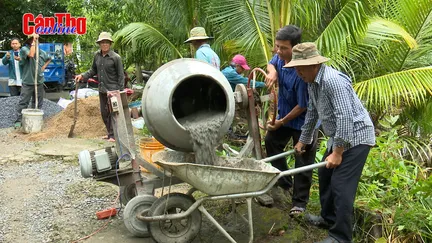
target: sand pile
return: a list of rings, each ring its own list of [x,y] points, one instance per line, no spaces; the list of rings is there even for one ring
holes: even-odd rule
[[[78,113],[76,125],[73,133],[74,137],[83,138],[93,138],[106,135],[106,129],[101,117],[99,105],[99,97],[90,97],[85,99],[78,99],[77,109]],[[73,125],[74,111],[74,103],[70,103],[65,110],[54,116],[45,122],[42,132],[38,133],[25,135],[25,139],[31,141],[35,141],[58,137],[67,137],[69,133],[72,123]]]

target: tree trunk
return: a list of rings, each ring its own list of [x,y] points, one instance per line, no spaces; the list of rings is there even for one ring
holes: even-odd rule
[[[136,63],[135,62],[135,67],[136,83],[141,84],[143,82],[143,78],[141,70],[141,68],[140,64]]]

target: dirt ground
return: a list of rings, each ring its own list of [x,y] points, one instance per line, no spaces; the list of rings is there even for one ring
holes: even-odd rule
[[[107,183],[103,183],[81,177],[77,155],[82,150],[87,149],[92,150],[112,145],[101,139],[65,138],[48,139],[41,141],[26,141],[22,136],[12,129],[0,129],[0,200],[1,210],[0,219],[0,242],[73,242],[96,231],[99,232],[84,241],[95,243],[134,242],[149,243],[154,241],[149,238],[136,238],[124,227],[122,210],[119,215],[109,220],[97,220],[95,215],[97,211],[112,207],[118,193],[118,187]],[[276,207],[269,208],[253,203],[254,229],[255,242],[314,242],[326,236],[325,231],[310,227],[301,220],[294,220],[289,217],[286,210],[282,210]],[[225,201],[205,204],[207,209],[229,232],[239,242],[248,242],[248,226],[239,219],[235,225],[233,218],[227,217],[230,203]],[[197,243],[229,242],[203,215],[202,226],[197,238],[192,242]],[[246,215],[247,209],[246,204],[241,199],[238,208],[241,214]],[[184,193],[190,186],[183,184],[173,189]]]

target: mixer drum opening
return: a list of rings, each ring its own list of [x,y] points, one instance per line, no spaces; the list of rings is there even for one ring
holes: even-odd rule
[[[181,82],[180,83],[175,90],[172,97],[172,112],[177,120],[190,115],[201,112],[220,112],[224,114],[227,108],[227,98],[223,88],[212,78],[207,76],[200,75],[189,77]]]

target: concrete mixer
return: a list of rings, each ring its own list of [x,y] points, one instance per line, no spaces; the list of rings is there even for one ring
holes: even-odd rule
[[[214,111],[219,112],[224,116],[222,125],[219,134],[219,138],[223,137],[227,132],[234,118],[235,108],[234,94],[229,83],[225,77],[220,71],[205,63],[192,59],[179,59],[168,63],[161,67],[152,75],[144,89],[142,101],[142,107],[145,123],[153,136],[164,145],[174,150],[189,152],[193,151],[189,132],[179,123],[179,119],[204,111]]]
[[[247,110],[249,130],[249,134],[246,144],[237,155],[241,157],[252,155],[257,159],[261,159],[261,141],[256,110],[255,111],[256,97],[253,93],[252,83],[247,86],[239,84],[234,93],[229,83],[223,74],[219,70],[208,64],[194,59],[179,59],[169,62],[161,67],[151,76],[144,89],[142,100],[142,110],[146,125],[154,137],[173,152],[178,154],[179,161],[189,161],[193,150],[190,134],[182,124],[181,119],[202,112],[218,112],[222,117],[222,123],[217,135],[220,139],[227,133],[234,117],[236,102],[242,108]],[[80,152],[79,157],[81,172],[83,177],[111,183],[119,186],[121,202],[126,205],[124,216],[125,225],[132,234],[138,237],[149,237],[148,224],[135,216],[149,209],[157,199],[154,195],[154,189],[183,182],[184,181],[172,176],[171,172],[145,160],[137,153],[126,94],[119,91],[112,91],[108,93],[110,107],[113,112],[114,132],[116,143],[115,147],[92,151],[85,150]],[[269,100],[271,96],[265,97],[260,97],[261,101]],[[140,166],[146,169],[149,173],[144,173],[140,170]]]

